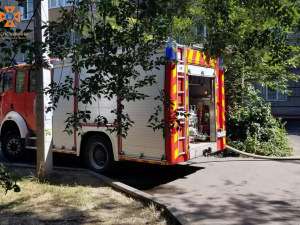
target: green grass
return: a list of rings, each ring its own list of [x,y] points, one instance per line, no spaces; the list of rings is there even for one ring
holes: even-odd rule
[[[39,182],[34,175],[35,170],[31,169],[17,168],[11,168],[13,176],[19,180],[19,184],[21,188],[21,192],[17,193],[10,191],[6,194],[1,188],[0,197],[0,210],[1,224],[92,224],[169,224],[168,220],[164,217],[164,213],[159,210],[153,205],[144,205],[143,203],[114,190],[106,185],[95,177],[83,171],[55,171],[47,182]]]

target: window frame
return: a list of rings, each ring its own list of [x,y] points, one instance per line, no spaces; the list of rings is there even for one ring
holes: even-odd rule
[[[25,9],[26,8],[21,6],[20,8],[21,16],[21,21],[23,21],[30,20],[33,15],[33,0],[25,0],[25,3],[23,4],[26,4],[27,12],[25,13],[24,11]],[[30,4],[32,4],[32,11],[29,11],[30,7]]]
[[[287,100],[287,93],[281,93],[280,91],[273,89],[271,89],[267,84],[266,86],[262,86],[261,89],[257,86],[256,90],[257,89],[260,90],[261,93],[260,94],[263,99],[268,102],[286,102]],[[275,91],[275,98],[270,99],[269,92],[272,92],[270,91]],[[284,97],[279,98],[280,94],[284,95],[282,96]],[[278,85],[277,83],[277,87],[278,89]],[[261,85],[259,84],[258,84],[259,86]]]
[[[4,93],[13,89],[13,85],[14,73],[13,71],[7,71],[9,72],[4,72],[6,73],[2,74],[2,80],[3,78],[2,85],[3,83],[2,88],[2,92],[0,93]],[[11,85],[10,89],[6,90],[5,91],[5,86],[4,77],[9,75],[10,73],[11,75]]]
[[[35,85],[34,89],[32,91],[31,89],[32,84],[31,86],[32,83],[30,81],[32,77],[31,76],[31,72],[34,71],[34,79],[35,79],[37,78],[35,76],[35,70],[28,70],[28,80],[27,78],[28,82],[28,86],[27,90],[28,88],[27,92],[30,93],[35,93],[36,91],[36,80],[35,80]]]
[[[25,90],[26,74],[26,70],[24,69],[19,69],[21,70],[17,70],[15,74],[15,84],[14,93],[17,94],[23,94]],[[23,83],[23,88],[21,92],[18,92],[17,89],[18,73],[21,73],[19,72],[24,72]]]
[[[48,5],[49,9],[53,9],[62,7],[66,7],[74,5],[72,3],[68,3],[69,0],[52,0],[56,2],[55,6],[51,6],[52,1],[50,0],[49,1]],[[59,4],[62,2],[62,5]]]
[[[4,75],[1,71],[0,74],[0,94],[4,93],[4,86],[3,77]]]

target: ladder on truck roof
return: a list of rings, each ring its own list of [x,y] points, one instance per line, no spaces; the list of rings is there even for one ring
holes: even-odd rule
[[[176,107],[178,110],[179,116],[178,114],[178,119],[181,121],[180,124],[183,125],[182,130],[181,132],[179,128],[178,135],[178,151],[180,151],[182,145],[182,151],[178,153],[179,157],[181,155],[187,154],[187,131],[188,127],[186,115],[187,113],[187,103],[188,105],[186,82],[187,84],[187,77],[186,79],[187,70],[186,72],[187,63],[185,55],[185,49],[184,45],[177,45],[177,52],[179,48],[180,50],[181,48],[181,59],[178,59],[178,53],[177,56],[177,63],[178,61],[176,74],[177,98]],[[179,99],[181,96],[181,104],[180,106]]]

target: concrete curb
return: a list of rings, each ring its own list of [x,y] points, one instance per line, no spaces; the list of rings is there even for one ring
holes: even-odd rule
[[[115,180],[87,169],[80,168],[60,167],[53,167],[54,169],[59,170],[75,170],[84,171],[92,175],[97,177],[105,183],[113,188],[130,196],[138,199],[145,202],[152,202],[160,208],[164,209],[164,210],[173,221],[175,224],[188,225],[190,224],[188,220],[184,217],[182,213],[177,210],[174,206],[169,203],[160,200],[154,196],[151,195],[136,189]],[[36,165],[23,164],[17,163],[1,163],[5,166],[17,167],[30,168],[36,168]]]
[[[136,189],[131,187],[127,185],[102,175],[89,170],[86,170],[88,173],[98,177],[99,178],[104,182],[110,186],[118,190],[142,201],[148,202],[152,202],[154,203],[161,208],[163,208],[168,215],[172,218],[176,225],[177,224],[188,225],[190,224],[187,219],[183,216],[181,212],[180,212],[172,205],[157,198],[156,197]]]

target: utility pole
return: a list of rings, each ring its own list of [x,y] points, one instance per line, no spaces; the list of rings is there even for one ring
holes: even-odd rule
[[[37,68],[36,71],[36,121],[37,125],[36,129],[37,141],[36,139],[37,149],[37,175],[40,180],[46,179],[48,175],[52,172],[53,167],[52,138],[52,112],[45,113],[47,109],[50,101],[48,96],[44,94],[41,90],[48,86],[51,81],[51,73],[49,69],[41,68]],[[39,43],[38,49],[43,58],[49,61],[50,65],[50,59],[48,55],[48,51],[42,53],[42,45],[45,41],[45,33],[42,27],[42,23],[48,21],[48,0],[35,0],[35,8],[37,8],[35,15],[35,41]]]

